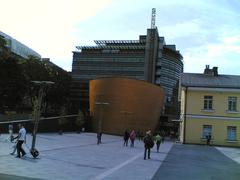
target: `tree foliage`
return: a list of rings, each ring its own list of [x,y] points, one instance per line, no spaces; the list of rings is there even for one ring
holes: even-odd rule
[[[85,118],[83,113],[80,109],[78,112],[78,115],[76,119],[75,124],[79,127],[81,127],[85,122]]]
[[[21,66],[20,67],[18,58],[8,53],[5,47],[2,47],[7,44],[2,42],[3,38],[1,38],[0,42],[1,48],[0,46],[1,51],[0,58],[0,96],[1,102],[0,107],[1,105],[1,110],[11,109],[15,109],[20,105],[22,101],[23,95],[25,92],[25,82],[26,82]]]
[[[7,44],[4,38],[0,35],[0,100],[0,107],[1,111],[5,111],[6,107],[16,111],[22,108],[33,107],[33,97],[37,96],[38,88],[33,85],[32,81],[51,81],[55,83],[53,86],[49,87],[46,91],[46,95],[44,100],[45,104],[45,110],[50,109],[55,110],[55,113],[58,112],[61,107],[68,102],[68,98],[71,80],[70,74],[49,61],[44,61],[40,59],[30,55],[27,59],[23,59],[10,52],[7,47]]]

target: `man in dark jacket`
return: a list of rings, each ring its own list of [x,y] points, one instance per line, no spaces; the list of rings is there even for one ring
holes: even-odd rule
[[[145,149],[144,152],[144,160],[146,159],[146,155],[148,152],[148,159],[150,159],[151,148],[154,146],[154,142],[151,134],[151,131],[150,130],[146,132],[146,135],[143,140]]]
[[[123,140],[124,138],[124,142],[123,146],[128,146],[128,142],[130,135],[128,131],[129,130],[125,130]]]
[[[211,139],[211,134],[209,133],[206,137],[207,146],[208,145],[210,145]]]

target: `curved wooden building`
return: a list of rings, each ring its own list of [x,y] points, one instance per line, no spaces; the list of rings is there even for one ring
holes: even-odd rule
[[[101,131],[105,133],[116,134],[122,134],[127,128],[128,130],[135,129],[133,130],[144,132],[150,129],[154,131],[156,127],[161,114],[164,101],[164,90],[160,87],[144,81],[119,77],[115,77],[113,78],[103,78],[90,81],[90,90],[89,94],[90,104],[90,113],[92,117],[93,122],[92,123],[94,132]]]

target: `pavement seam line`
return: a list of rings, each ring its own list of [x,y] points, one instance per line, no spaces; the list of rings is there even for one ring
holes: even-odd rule
[[[142,153],[140,153],[130,159],[116,166],[115,167],[108,170],[93,178],[91,179],[94,180],[100,180],[110,175],[121,168],[132,162],[141,156],[142,156]]]
[[[235,158],[230,155],[232,153],[228,153],[223,149],[227,147],[213,147],[216,149],[225,156],[229,158],[239,164],[240,164],[240,159],[239,157],[236,158],[235,156]],[[237,159],[239,158],[239,160]]]

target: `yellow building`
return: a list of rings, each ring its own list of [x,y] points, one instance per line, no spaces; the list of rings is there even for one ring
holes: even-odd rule
[[[211,70],[207,64],[203,74],[189,73],[182,73],[180,81],[181,114],[180,119],[180,141],[183,143],[206,144],[206,139],[208,135],[211,135],[211,139],[210,144],[214,145],[229,146],[236,146],[240,147],[240,76],[228,75],[219,75],[216,66]]]

